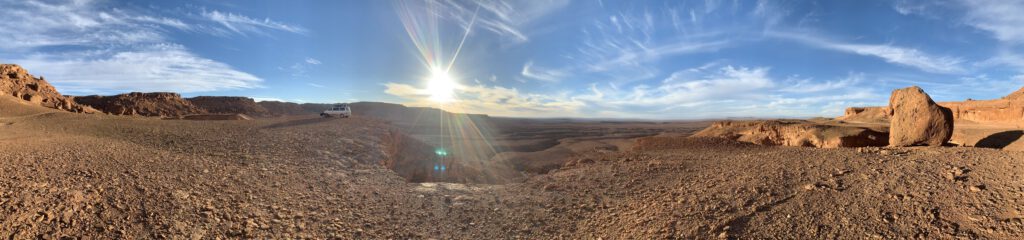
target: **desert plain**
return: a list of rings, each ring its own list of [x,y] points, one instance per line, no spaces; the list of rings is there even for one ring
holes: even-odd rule
[[[136,93],[114,96],[63,96],[47,83],[15,65],[3,65],[0,78],[0,230],[3,239],[212,239],[235,238],[282,239],[862,239],[1020,239],[1024,234],[1024,153],[1018,151],[1022,108],[1014,94],[987,102],[931,103],[931,109],[951,109],[948,134],[939,146],[891,146],[888,134],[899,113],[885,107],[852,108],[836,118],[665,121],[606,119],[547,119],[503,118],[381,103],[352,103],[352,118],[320,118],[316,113],[326,105],[261,102],[235,97],[182,98],[174,93]]]

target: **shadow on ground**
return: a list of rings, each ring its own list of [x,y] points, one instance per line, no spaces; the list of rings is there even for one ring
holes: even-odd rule
[[[978,141],[975,145],[975,147],[992,148],[1002,149],[1006,147],[1012,143],[1020,139],[1024,135],[1024,131],[1020,130],[1013,130],[1011,131],[1006,131],[993,134],[986,137]]]
[[[269,125],[262,128],[267,129],[274,129],[279,128],[296,126],[303,125],[314,124],[327,121],[330,121],[334,118],[311,118],[307,119],[301,119],[282,122]]]

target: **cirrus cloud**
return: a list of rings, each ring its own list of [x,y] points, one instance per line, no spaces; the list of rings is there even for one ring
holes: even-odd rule
[[[72,94],[106,94],[130,91],[162,91],[197,92],[252,88],[260,88],[263,80],[259,77],[236,68],[226,63],[204,57],[175,42],[167,34],[172,31],[215,34],[228,32],[239,33],[264,33],[264,29],[283,31],[293,33],[305,33],[303,28],[266,19],[260,20],[242,15],[217,11],[203,12],[205,18],[169,17],[136,9],[110,6],[107,2],[83,0],[75,1],[26,1],[0,0],[0,5],[4,6],[4,14],[0,14],[0,34],[5,36],[5,44],[0,45],[0,60],[25,65],[33,73],[47,76],[53,84]]]

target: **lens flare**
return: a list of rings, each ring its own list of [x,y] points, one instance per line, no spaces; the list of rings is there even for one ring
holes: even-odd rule
[[[459,100],[458,91],[470,88],[460,84],[453,68],[476,23],[480,7],[470,8],[454,8],[465,18],[453,19],[453,13],[442,10],[448,2],[438,1],[396,1],[398,15],[412,43],[417,51],[412,54],[417,56],[429,74],[422,78],[425,89],[420,89],[430,105],[451,112],[468,113],[471,103]],[[497,152],[492,141],[497,132],[485,121],[486,117],[440,112],[435,115],[422,110],[412,121],[414,125],[425,123],[437,124],[437,134],[429,133],[434,127],[427,127],[420,135],[421,139],[437,148],[435,152],[437,162],[432,166],[433,174],[450,174],[467,171],[472,168],[485,178],[495,177],[507,171],[497,169],[491,159]],[[457,36],[442,40],[443,33],[453,33],[442,28],[441,24],[443,20],[454,20],[455,26],[464,31]]]
[[[455,100],[455,91],[458,85],[454,79],[447,73],[447,71],[435,68],[431,70],[431,75],[427,81],[427,90],[430,95],[430,100],[440,103],[449,103]]]

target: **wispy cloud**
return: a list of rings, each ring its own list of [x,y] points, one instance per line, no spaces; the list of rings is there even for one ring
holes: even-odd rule
[[[829,116],[841,111],[845,107],[857,104],[875,103],[885,100],[885,95],[874,89],[855,86],[851,83],[859,81],[863,76],[855,74],[839,80],[816,83],[810,79],[778,81],[770,77],[770,67],[736,67],[732,66],[714,67],[718,63],[711,63],[675,72],[656,85],[640,84],[628,88],[618,87],[601,87],[594,83],[588,91],[573,96],[573,99],[586,104],[582,111],[590,113],[608,109],[613,112],[627,112],[631,115],[649,118],[698,118],[740,116]],[[794,82],[809,89],[796,91],[793,87]]]
[[[966,19],[966,23],[975,27],[992,33],[996,39],[1017,44],[1024,43],[1024,27],[1024,15],[1020,15],[1024,10],[1024,0],[959,0],[967,8]]]
[[[788,96],[780,95],[772,96],[767,103],[750,105],[754,107],[751,114],[763,114],[771,116],[822,116],[829,117],[841,115],[846,107],[857,106],[872,106],[883,105],[888,98],[887,93],[865,89],[852,89],[852,90],[840,92],[833,94],[827,94],[807,96]]]
[[[301,32],[301,28],[276,22],[268,19],[261,21],[241,15],[215,11],[203,13],[211,19],[175,18],[123,8],[115,8],[98,1],[16,1],[0,0],[4,14],[0,14],[0,34],[5,36],[5,43],[0,45],[0,58],[24,65],[35,73],[46,76],[63,91],[74,94],[113,93],[128,91],[165,91],[194,92],[252,88],[260,87],[262,79],[221,62],[209,59],[192,52],[186,47],[175,43],[167,34],[171,31],[181,31],[202,33],[212,29],[224,28],[239,32],[253,32],[262,29],[276,29],[289,32]]]
[[[289,66],[285,67],[278,67],[279,71],[280,70],[289,72],[292,77],[299,78],[309,78],[309,71],[317,66],[323,64],[319,60],[312,58],[307,57],[305,60],[297,62]]]
[[[464,29],[468,28],[475,15],[476,26],[490,32],[504,37],[517,43],[527,42],[530,38],[525,30],[532,26],[537,20],[566,7],[571,2],[567,0],[529,1],[501,1],[493,0],[475,1],[453,0],[431,0],[427,2],[434,11],[430,13],[456,22]]]
[[[197,56],[179,45],[163,44],[155,44],[123,51],[102,51],[83,53],[61,54],[33,54],[15,61],[35,72],[41,72],[64,93],[71,94],[117,93],[125,91],[156,91],[195,92],[255,88],[261,87],[261,79],[253,75],[237,70],[226,64]]]
[[[926,14],[927,5],[909,0],[896,0],[893,4],[893,10],[903,15],[920,14]]]
[[[649,79],[657,76],[662,71],[654,63],[670,58],[699,53],[713,52],[729,46],[729,40],[711,38],[716,33],[694,33],[695,24],[683,23],[679,18],[679,9],[669,8],[661,14],[645,10],[641,11],[613,13],[606,18],[597,18],[584,28],[581,41],[572,52],[565,53],[567,60],[557,66],[541,66],[532,62],[525,62],[522,75],[535,79],[548,80],[570,76],[588,75],[592,79],[622,84]],[[668,28],[679,30],[659,33],[657,29]],[[718,6],[710,6],[708,11],[713,11]]]
[[[923,52],[917,49],[894,46],[887,44],[866,44],[850,43],[835,41],[825,38],[802,33],[784,32],[771,32],[766,35],[778,38],[792,40],[804,43],[814,47],[867,56],[877,57],[882,59],[887,62],[911,67],[919,69],[923,71],[935,73],[963,73],[967,70],[961,65],[965,61],[959,57],[943,56],[939,56]]]
[[[4,44],[0,44],[0,48],[10,51],[23,52],[39,47],[58,46],[91,46],[103,44],[107,45],[111,44],[124,45],[145,42],[158,42],[164,40],[159,28],[168,27],[180,28],[184,26],[183,22],[160,18],[137,16],[132,15],[124,11],[104,10],[99,8],[89,1],[70,1],[59,4],[52,4],[34,1],[6,1],[0,1],[4,7],[3,14],[0,14],[0,34],[4,35]]]
[[[556,82],[562,80],[569,75],[567,72],[562,70],[538,68],[534,67],[532,61],[528,61],[523,67],[521,71],[521,75],[528,78],[540,80],[545,81]]]
[[[592,104],[623,109],[636,107],[659,108],[681,104],[699,102],[706,100],[720,100],[729,98],[734,96],[757,95],[755,91],[772,87],[776,84],[767,76],[768,68],[739,68],[727,66],[695,79],[688,78],[685,74],[673,74],[659,86],[638,85],[627,91],[611,88],[599,89],[593,86],[591,95],[576,98]]]
[[[723,2],[709,0],[692,4],[674,5],[669,4],[661,8],[611,9],[606,15],[594,18],[581,29],[581,39],[574,49],[564,54],[565,58],[564,64],[551,66],[529,63],[530,70],[537,69],[556,70],[560,73],[613,83],[618,85],[655,78],[664,72],[659,63],[690,55],[705,54],[729,48],[751,36],[759,36],[759,32],[772,26],[788,15],[787,11],[776,6],[771,1],[745,2]],[[744,12],[739,12],[740,5],[752,5]]]
[[[780,89],[781,92],[796,93],[809,93],[827,91],[832,90],[843,89],[855,86],[863,81],[864,75],[859,73],[855,74],[851,73],[848,77],[837,80],[823,81],[816,81],[810,78],[803,78],[795,77],[789,81],[787,81],[787,87]]]
[[[287,32],[303,34],[307,32],[307,30],[301,27],[274,21],[268,18],[265,18],[261,20],[252,18],[247,16],[228,12],[222,12],[215,10],[211,11],[204,11],[200,14],[205,18],[219,24],[228,30],[235,33],[245,35],[248,33],[267,34],[263,31],[267,29]]]

